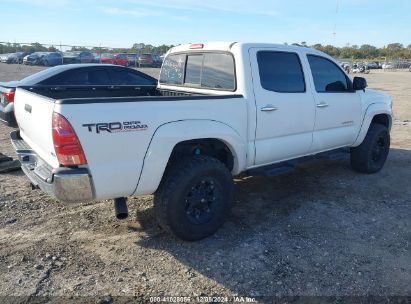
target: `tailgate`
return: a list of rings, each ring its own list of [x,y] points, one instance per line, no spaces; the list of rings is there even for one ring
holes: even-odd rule
[[[20,131],[20,135],[31,148],[45,161],[54,168],[60,167],[55,152],[52,137],[52,116],[54,108],[54,104],[55,100],[50,98],[45,97],[21,88],[17,88],[16,92],[14,105],[16,118]]]

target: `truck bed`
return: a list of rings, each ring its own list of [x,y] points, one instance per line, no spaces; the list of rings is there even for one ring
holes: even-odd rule
[[[215,137],[217,133],[232,133],[223,130],[232,130],[242,138],[246,138],[247,126],[247,100],[241,95],[209,95],[156,89],[154,95],[142,95],[138,89],[135,92],[116,90],[114,96],[110,90],[101,90],[100,96],[95,96],[95,90],[89,88],[70,87],[66,90],[57,91],[49,88],[33,89],[19,87],[16,92],[15,109],[16,118],[19,125],[21,139],[27,144],[39,160],[36,164],[45,163],[54,171],[61,167],[55,152],[52,133],[53,124],[52,119],[54,113],[59,113],[67,119],[77,135],[87,159],[87,165],[78,167],[89,170],[94,189],[95,199],[129,196],[135,193],[146,156],[154,154],[148,150],[155,134],[162,134],[167,137],[166,142],[175,140],[177,135],[180,142],[188,132],[207,130],[209,139]],[[167,162],[167,158],[159,157],[154,162],[159,169],[163,166],[160,162]],[[163,133],[172,125],[177,128],[181,125],[182,131],[167,131],[171,134]],[[214,129],[202,126],[205,120],[213,125]],[[161,150],[165,153],[171,153],[172,145]],[[184,122],[191,126],[186,128]]]
[[[157,89],[156,86],[143,85],[139,86],[81,86],[44,86],[38,85],[34,87],[21,86],[20,88],[45,97],[58,100],[62,100],[76,98],[104,98],[127,97],[133,98],[139,96],[191,96],[191,93]]]

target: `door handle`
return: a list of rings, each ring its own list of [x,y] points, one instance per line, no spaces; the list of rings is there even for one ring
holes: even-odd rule
[[[327,103],[323,102],[320,103],[316,105],[318,106],[316,107],[320,108],[324,108],[329,106]]]
[[[277,109],[277,108],[271,105],[267,105],[263,107],[262,106],[261,111],[269,112],[272,111],[276,111]]]

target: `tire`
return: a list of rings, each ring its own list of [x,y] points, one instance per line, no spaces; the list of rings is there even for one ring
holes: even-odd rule
[[[167,169],[160,185],[154,196],[154,206],[157,219],[160,226],[165,230],[173,233],[182,240],[189,241],[196,241],[212,235],[222,226],[231,207],[232,202],[233,184],[233,180],[231,174],[224,164],[214,158],[206,156],[196,156],[184,160],[172,165]]]
[[[47,67],[48,65],[49,67],[49,64],[47,60],[46,59],[43,63],[43,65]]]
[[[354,170],[358,172],[370,174],[380,171],[383,167],[387,158],[389,152],[390,144],[390,135],[388,129],[384,125],[373,123],[370,126],[366,136],[362,143],[357,147],[351,148],[351,165]]]

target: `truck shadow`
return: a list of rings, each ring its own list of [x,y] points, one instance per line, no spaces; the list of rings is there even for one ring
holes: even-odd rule
[[[348,158],[337,161],[315,161],[301,165],[294,171],[275,177],[246,177],[235,179],[236,196],[232,212],[224,226],[213,236],[198,242],[184,242],[162,231],[156,224],[154,210],[150,208],[137,214],[137,219],[147,237],[137,240],[136,245],[157,250],[166,251],[187,267],[187,282],[201,275],[214,281],[235,293],[251,296],[268,295],[298,295],[380,294],[384,292],[407,290],[405,285],[391,282],[388,278],[397,276],[393,267],[393,259],[400,258],[409,231],[407,224],[411,211],[409,182],[410,178],[411,150],[392,149],[384,169],[379,174],[365,175],[351,171]],[[401,279],[405,282],[411,280],[411,266],[405,266]],[[388,233],[393,237],[389,240],[385,237]]]

